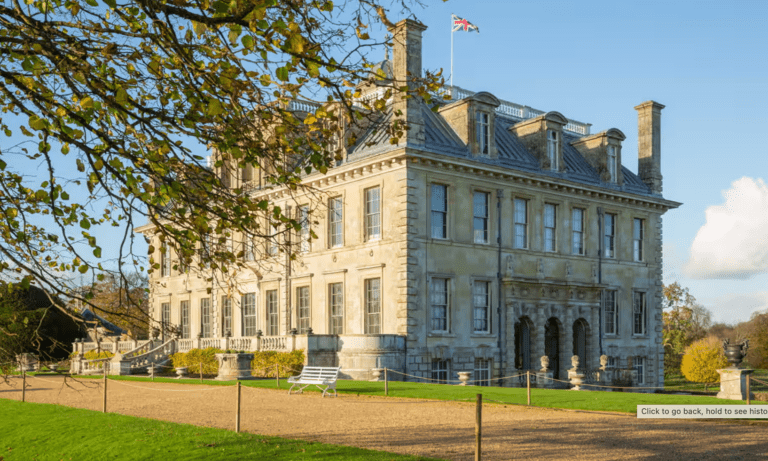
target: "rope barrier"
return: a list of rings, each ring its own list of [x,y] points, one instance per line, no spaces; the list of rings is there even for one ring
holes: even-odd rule
[[[110,379],[109,381],[114,383],[118,383],[127,386],[141,389],[145,389],[158,391],[175,392],[194,392],[215,390],[226,389],[230,387],[236,387],[234,386],[223,385],[219,386],[212,386],[206,389],[189,389],[183,390],[154,388],[152,387],[138,386],[126,383],[125,381],[121,380]]]
[[[444,380],[422,377],[405,373],[390,369],[388,369],[388,372],[395,373],[400,375],[422,380],[438,382],[439,383],[461,383],[462,381],[458,379],[450,379]],[[509,379],[526,375],[523,373],[520,374],[512,375],[506,377],[494,378],[471,380],[467,380],[466,383],[492,381],[502,380]]]

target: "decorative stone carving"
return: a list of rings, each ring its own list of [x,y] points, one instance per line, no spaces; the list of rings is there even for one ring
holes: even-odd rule
[[[219,367],[218,375],[215,379],[221,381],[243,379],[247,379],[252,377],[251,372],[251,363],[254,357],[253,353],[221,353],[215,354]]]
[[[600,369],[602,370],[606,370],[609,360],[608,356],[603,354],[603,355],[600,356]]]
[[[375,368],[371,369],[371,375],[372,379],[370,381],[372,382],[376,382],[380,381],[381,374],[383,373],[384,369],[382,368]]]
[[[514,255],[510,254],[506,256],[506,267],[505,276],[506,278],[510,278],[514,277]]]
[[[597,264],[593,264],[592,267],[592,278],[594,283],[597,283],[598,281],[598,268]]]
[[[585,376],[583,372],[579,367],[580,360],[578,355],[572,355],[571,360],[572,368],[568,370],[568,377],[570,382],[572,386],[571,390],[581,390],[581,385],[583,382]]]
[[[458,385],[462,386],[466,386],[472,372],[463,371],[465,372],[459,372],[457,373],[459,377],[460,384]]]
[[[567,261],[565,265],[565,278],[566,280],[570,280],[572,277],[572,269],[571,262],[569,261]]]
[[[537,264],[537,277],[540,279],[544,279],[545,277],[544,273],[543,260],[542,258],[539,258]]]
[[[571,361],[572,369],[574,370],[578,370],[580,360],[578,355],[574,355],[571,357]]]

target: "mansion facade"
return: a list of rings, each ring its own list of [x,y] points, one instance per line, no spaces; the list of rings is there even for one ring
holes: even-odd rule
[[[340,163],[325,174],[312,173],[304,181],[323,197],[320,206],[287,191],[254,189],[249,191],[308,219],[317,238],[310,239],[308,228],[292,236],[300,244],[298,260],[290,262],[267,242],[261,266],[272,264],[273,270],[257,269],[247,245],[243,247],[244,265],[254,264],[254,271],[238,271],[237,291],[223,290],[217,283],[173,270],[171,251],[152,255],[163,266],[150,277],[152,315],[155,321],[180,326],[181,341],[198,338],[199,344],[236,344],[240,350],[305,348],[308,364],[342,366],[342,376],[365,379],[371,368],[385,367],[403,374],[437,380],[455,379],[458,371],[473,371],[475,380],[491,380],[539,367],[539,357],[548,355],[554,379],[565,379],[573,355],[578,355],[582,368],[597,369],[600,355],[607,355],[612,366],[626,367],[629,359],[637,373],[637,385],[663,386],[662,305],[662,214],[681,205],[663,198],[660,162],[660,116],[663,105],[650,101],[638,105],[638,175],[621,166],[624,134],[615,128],[593,134],[590,125],[570,120],[557,112],[546,113],[500,99],[487,92],[473,93],[452,87],[452,99],[434,111],[421,100],[395,97],[382,123],[402,116],[411,127],[397,145],[382,131],[365,132]],[[421,42],[424,25],[406,19],[393,27],[393,58],[378,67],[397,82],[421,75]]]

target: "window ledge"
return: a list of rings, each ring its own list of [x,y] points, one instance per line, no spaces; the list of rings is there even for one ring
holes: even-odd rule
[[[474,332],[470,334],[471,339],[472,338],[484,338],[482,339],[489,338],[496,338],[496,335],[489,333],[478,332]]]
[[[457,337],[457,335],[453,333],[436,331],[428,333],[427,337],[442,337],[453,338]]]

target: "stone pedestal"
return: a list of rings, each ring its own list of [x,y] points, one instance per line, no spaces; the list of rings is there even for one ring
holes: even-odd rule
[[[720,375],[720,391],[716,398],[734,400],[746,400],[747,395],[746,380],[747,375],[751,374],[754,370],[749,369],[728,368],[716,370]],[[750,399],[754,399],[754,395],[750,392]]]
[[[546,388],[550,389],[555,387],[555,383],[553,380],[553,371],[539,371],[535,373],[536,379],[536,383],[535,387],[540,388]]]
[[[221,353],[215,354],[219,368],[217,377],[214,379],[224,381],[246,379],[252,378],[251,369],[251,363],[255,354],[247,353]]]
[[[573,386],[570,390],[582,390],[580,386],[582,385],[584,380],[585,375],[582,370],[575,368],[571,368],[573,369],[568,370],[568,377],[571,385]]]
[[[377,382],[381,381],[381,376],[383,373],[384,369],[382,368],[372,368],[371,371],[371,377],[370,381],[373,382]]]

